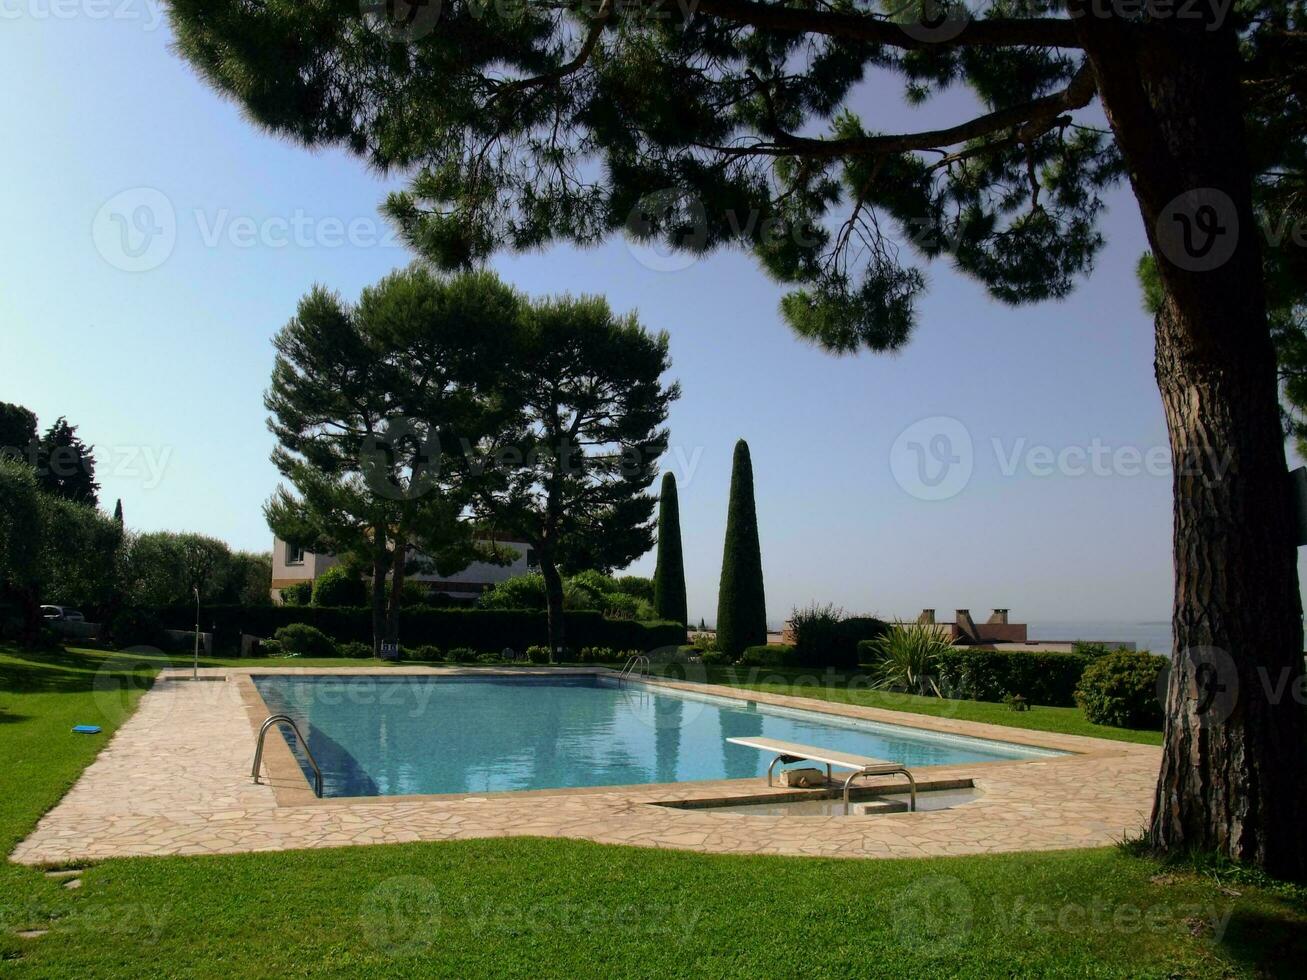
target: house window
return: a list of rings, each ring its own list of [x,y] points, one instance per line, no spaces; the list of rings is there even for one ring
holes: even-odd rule
[[[303,565],[305,560],[305,548],[286,543],[285,560],[287,565]]]

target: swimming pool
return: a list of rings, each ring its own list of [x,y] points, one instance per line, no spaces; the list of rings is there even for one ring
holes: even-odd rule
[[[298,722],[324,775],[324,797],[490,792],[739,778],[764,775],[771,757],[760,751],[726,743],[727,737],[764,736],[919,766],[1034,758],[1061,754],[1053,751],[808,712],[636,683],[621,684],[600,676],[260,675],[252,678],[271,713],[285,712]],[[307,766],[297,745],[291,746],[303,768]]]

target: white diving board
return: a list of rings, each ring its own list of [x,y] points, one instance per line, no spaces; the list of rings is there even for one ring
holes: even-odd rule
[[[900,774],[908,779],[910,790],[910,809],[915,811],[916,795],[915,779],[909,770],[901,764],[866,756],[775,739],[759,737],[730,737],[726,742],[777,754],[769,766],[767,775],[769,787],[773,785],[774,768],[778,762],[787,763],[802,761],[811,761],[827,765],[827,782],[831,781],[831,767],[853,770],[844,783],[843,796],[845,815],[849,813],[849,794],[852,781],[860,776],[870,776]]]

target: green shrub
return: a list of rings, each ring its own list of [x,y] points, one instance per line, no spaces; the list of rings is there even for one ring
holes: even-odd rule
[[[402,583],[400,604],[402,609],[410,609],[414,607],[428,605],[432,596],[432,592],[428,584],[412,579],[407,579]]]
[[[477,657],[477,652],[470,648],[460,647],[448,650],[445,656],[446,661],[454,663],[471,663],[476,661]]]
[[[279,628],[274,634],[274,639],[286,653],[298,656],[323,658],[339,656],[339,652],[336,643],[322,631],[306,624],[292,624]]]
[[[690,645],[697,653],[702,653],[716,650],[716,638],[715,634],[704,632],[699,632],[694,635]]]
[[[589,604],[575,608],[603,609],[610,595],[618,592],[616,583],[612,577],[595,570],[583,570],[569,577],[567,583],[580,599]]]
[[[800,666],[799,658],[797,649],[791,645],[755,645],[745,649],[738,662],[743,666],[756,667],[773,667],[778,668]]]
[[[1163,720],[1162,704],[1159,696],[1159,677],[1169,666],[1168,659],[1143,651],[1123,651],[1106,654],[1096,659],[1085,668],[1075,692],[1075,699],[1091,723],[1126,728],[1160,728]]]
[[[339,656],[352,659],[368,659],[373,657],[373,651],[370,645],[357,641],[349,641],[339,645]]]
[[[271,658],[288,656],[286,652],[276,640],[267,639],[258,641],[256,648],[252,651],[254,655]]]
[[[350,573],[343,566],[337,565],[327,569],[312,584],[311,599],[312,605],[327,607],[361,606],[367,603],[367,586],[358,575]]]
[[[542,610],[546,608],[546,595],[543,575],[539,573],[528,573],[504,580],[482,593],[477,602],[480,608],[489,610],[493,609],[514,610],[533,609]]]
[[[701,661],[706,666],[718,667],[719,666],[729,666],[734,662],[734,658],[730,654],[723,651],[713,650],[708,650],[701,653]]]
[[[170,645],[170,641],[159,618],[147,610],[128,607],[121,610],[110,623],[109,632],[112,643],[119,648],[147,646],[163,649]],[[193,617],[191,627],[194,628]]]
[[[499,650],[508,647],[518,651],[549,640],[544,611],[419,607],[402,611],[400,619],[401,638],[408,645],[434,644],[444,649],[463,647]],[[237,647],[240,633],[269,637],[280,627],[299,622],[314,626],[340,642],[372,642],[371,612],[369,608],[255,605],[205,605],[204,621],[215,623],[218,649]],[[685,643],[685,626],[676,623],[609,619],[594,611],[569,611],[564,614],[569,646],[607,646],[617,649],[651,650]],[[194,605],[163,608],[157,611],[163,626],[181,629],[194,628]]]
[[[313,583],[307,580],[282,587],[279,591],[282,603],[288,606],[297,606],[302,607],[310,605],[312,599]]]
[[[999,703],[1009,694],[1020,694],[1031,704],[1068,707],[1074,705],[1076,687],[1091,658],[1077,654],[1033,651],[1000,651],[954,647],[941,656],[939,662],[940,687],[946,696]]]
[[[1105,642],[1077,640],[1072,643],[1072,652],[1087,657],[1096,658],[1123,648],[1117,647],[1109,647]]]
[[[638,597],[619,592],[613,592],[603,597],[604,601],[600,607],[605,614],[611,617],[633,620],[648,619],[654,618],[655,614],[651,603]]]
[[[857,668],[862,659],[863,649],[860,644],[877,639],[889,628],[883,620],[868,616],[851,616],[831,604],[814,604],[802,609],[795,609],[792,614],[791,625],[795,635],[798,665],[805,667],[830,667],[849,670]]]
[[[614,657],[613,651],[608,648],[594,647],[582,647],[577,656],[577,662],[584,664],[598,664],[607,662]]]
[[[635,575],[625,575],[614,579],[616,591],[653,603],[655,592],[655,583],[653,579]]]
[[[439,647],[429,644],[424,644],[417,647],[413,650],[411,659],[423,662],[439,662],[445,660],[445,655]]]
[[[550,649],[546,646],[538,645],[531,645],[526,650],[527,659],[533,664],[549,664],[551,657]]]
[[[1009,694],[1004,696],[1003,703],[1007,706],[1009,710],[1016,712],[1022,712],[1031,710],[1029,703],[1021,694]]]
[[[491,653],[487,652],[476,655],[476,662],[484,664],[497,664],[501,663],[502,659],[500,655],[496,653]]]
[[[871,641],[869,649],[872,656],[868,669],[875,685],[883,689],[908,692],[913,694],[942,696],[939,680],[942,658],[953,649],[952,645],[937,628],[924,624],[912,623],[892,626],[879,637]]]

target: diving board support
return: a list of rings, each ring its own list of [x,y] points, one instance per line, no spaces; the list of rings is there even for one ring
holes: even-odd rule
[[[849,814],[851,785],[856,778],[884,775],[903,775],[908,779],[910,794],[910,811],[916,811],[916,785],[914,776],[904,765],[879,759],[762,737],[729,737],[727,742],[764,751],[777,753],[768,767],[767,773],[768,787],[773,786],[775,768],[778,763],[789,764],[801,761],[809,761],[825,764],[828,784],[832,783],[832,766],[852,771],[843,783],[844,814]]]
[[[852,782],[861,776],[900,774],[907,778],[910,790],[910,812],[916,812],[916,786],[914,777],[906,767],[868,767],[868,769],[853,771],[844,782],[843,795],[844,815],[849,815],[850,807],[850,790]]]

